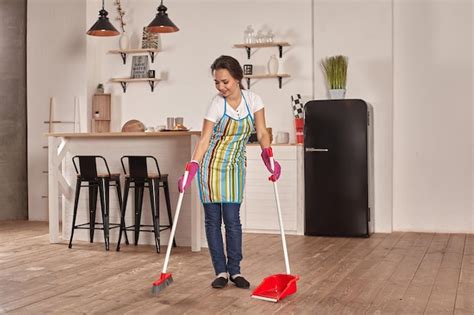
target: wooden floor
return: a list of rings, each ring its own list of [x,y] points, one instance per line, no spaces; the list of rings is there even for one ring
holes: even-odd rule
[[[181,247],[173,251],[169,267],[175,282],[157,296],[151,294],[151,283],[159,277],[165,253],[156,254],[152,246],[123,246],[121,252],[105,252],[102,245],[76,241],[72,249],[68,249],[66,242],[59,244],[49,244],[47,224],[38,222],[11,221],[0,223],[0,313],[7,312],[35,314],[56,312],[61,314],[82,313],[193,314],[366,314],[415,314],[419,313],[434,314],[443,313],[474,314],[474,235],[413,233],[376,234],[369,238],[335,238],[288,236],[288,243],[292,273],[300,275],[297,293],[275,304],[250,298],[251,291],[239,289],[231,285],[222,290],[211,289],[210,284],[213,274],[207,249],[193,254],[189,248]],[[244,239],[244,258],[241,269],[251,282],[251,290],[266,276],[285,271],[279,235],[245,234]]]

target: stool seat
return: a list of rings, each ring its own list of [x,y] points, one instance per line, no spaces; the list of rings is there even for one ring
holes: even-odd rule
[[[120,173],[113,173],[109,174],[103,173],[101,174],[97,174],[97,177],[100,178],[109,178],[114,180],[116,179],[120,179]],[[78,178],[82,177],[81,174],[77,174],[77,178]]]
[[[154,179],[163,180],[167,180],[168,178],[168,174],[160,174],[162,175],[156,174],[148,174],[147,178]],[[130,175],[125,175],[125,178],[130,178]]]

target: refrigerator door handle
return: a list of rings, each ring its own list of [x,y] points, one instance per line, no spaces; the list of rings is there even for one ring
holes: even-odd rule
[[[305,151],[308,152],[327,152],[330,151],[326,148],[305,148]]]

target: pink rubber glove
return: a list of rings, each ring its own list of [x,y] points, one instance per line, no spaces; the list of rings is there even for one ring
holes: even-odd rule
[[[184,192],[190,185],[199,168],[199,164],[197,161],[193,160],[186,164],[186,171],[189,171],[188,175],[187,180],[183,188],[183,183],[184,175],[179,178],[178,183],[178,189],[180,193]]]
[[[261,157],[265,165],[271,174],[272,174],[269,178],[269,180],[274,182],[278,180],[280,176],[281,172],[281,167],[279,163],[275,160],[274,161],[274,170],[271,169],[270,157],[273,157],[272,147],[270,147],[262,149]]]

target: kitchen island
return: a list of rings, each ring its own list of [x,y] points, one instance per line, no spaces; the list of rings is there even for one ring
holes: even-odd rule
[[[123,179],[123,172],[121,168],[120,158],[125,155],[151,155],[157,158],[161,173],[169,175],[169,182],[172,213],[174,213],[179,193],[177,187],[177,179],[182,175],[186,162],[190,160],[194,147],[200,136],[200,132],[180,131],[168,131],[166,132],[132,132],[92,133],[48,133],[48,182],[49,222],[50,242],[55,243],[69,239],[71,230],[76,175],[72,161],[72,157],[76,155],[100,155],[106,158],[111,173],[121,173]],[[193,251],[199,251],[201,247],[201,224],[202,210],[196,185],[191,185],[184,197],[176,235],[176,241],[179,246],[190,246]],[[87,198],[88,194],[87,189],[82,189],[80,198],[78,212],[77,223],[83,223],[88,222]],[[118,202],[115,192],[110,190],[110,222],[119,222],[120,218]],[[147,192],[143,202],[142,223],[147,224],[151,223],[150,205]],[[133,224],[133,190],[128,199],[126,222],[128,226]],[[160,188],[160,216],[161,224],[168,224],[163,192]],[[152,233],[141,233],[140,238],[140,244],[154,244]],[[88,241],[88,235],[87,230],[77,230],[74,235],[74,240]],[[110,234],[111,244],[115,244],[118,238],[118,229],[111,229]],[[167,245],[169,229],[161,233],[161,244]],[[102,242],[103,237],[102,233],[95,232],[95,240]],[[59,231],[60,221],[62,222],[62,232]],[[150,173],[153,170],[150,164]],[[100,208],[98,204],[98,213]]]
[[[59,133],[49,134],[49,203],[50,241],[55,244],[61,240],[68,240],[70,235],[76,175],[71,159],[75,155],[102,155],[107,159],[111,173],[123,173],[119,158],[124,155],[152,155],[157,158],[162,173],[169,174],[170,194],[172,213],[174,213],[179,193],[177,189],[177,180],[182,174],[186,163],[191,157],[194,148],[200,136],[200,132],[131,132],[129,133]],[[244,199],[241,209],[241,217],[243,232],[279,233],[279,230],[272,185],[268,182],[268,173],[260,158],[261,150],[259,144],[249,144],[247,148],[247,174]],[[283,170],[279,183],[283,220],[286,233],[304,235],[304,203],[303,145],[286,145],[273,145],[274,153]],[[195,180],[185,194],[176,234],[176,239],[179,246],[191,246],[192,251],[198,251],[202,246],[207,246],[203,223],[203,212]],[[88,192],[83,188],[79,204],[77,223],[88,222],[87,215]],[[119,222],[119,208],[115,192],[110,188],[110,222]],[[151,224],[150,205],[146,191],[143,206],[142,224]],[[129,226],[134,222],[132,218],[134,199],[132,190],[129,196],[126,217],[126,222]],[[163,192],[160,190],[160,216],[161,224],[168,224]],[[139,244],[154,244],[152,233],[141,233]],[[88,241],[87,230],[76,230],[74,240]],[[110,235],[111,244],[115,244],[118,237],[118,229],[112,229]],[[161,244],[167,244],[169,229],[161,233]],[[102,233],[95,232],[96,241],[103,241]],[[59,234],[59,223],[60,219],[62,223],[62,230]]]

